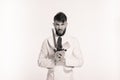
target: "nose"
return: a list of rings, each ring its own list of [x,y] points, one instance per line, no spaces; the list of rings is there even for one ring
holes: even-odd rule
[[[62,26],[60,25],[59,24],[58,29],[62,29]]]

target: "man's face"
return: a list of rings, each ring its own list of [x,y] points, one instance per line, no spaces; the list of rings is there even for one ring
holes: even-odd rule
[[[54,21],[53,25],[54,25],[56,32],[57,35],[59,36],[63,36],[64,35],[66,31],[67,24],[66,20],[65,22]]]

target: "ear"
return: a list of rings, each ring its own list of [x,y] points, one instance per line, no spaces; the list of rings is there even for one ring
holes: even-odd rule
[[[67,26],[68,24],[66,21],[65,25]]]
[[[55,23],[53,23],[54,29],[55,27]]]
[[[54,27],[54,22],[53,25]]]
[[[67,25],[68,25],[67,21],[66,24]]]

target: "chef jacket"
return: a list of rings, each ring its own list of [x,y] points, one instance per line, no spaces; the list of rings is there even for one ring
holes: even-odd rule
[[[62,41],[63,49],[66,49],[64,57],[65,58],[65,62],[64,65],[56,65],[55,62],[54,57],[55,51],[54,51],[55,49],[53,36],[48,37],[48,38],[43,41],[39,57],[38,62],[39,66],[43,67],[48,69],[47,80],[73,80],[73,68],[78,67],[80,67],[83,63],[82,55],[81,52],[79,42],[75,37],[69,36],[68,34],[64,34],[66,35],[62,36]],[[56,34],[55,36],[56,42],[58,38],[58,37]]]

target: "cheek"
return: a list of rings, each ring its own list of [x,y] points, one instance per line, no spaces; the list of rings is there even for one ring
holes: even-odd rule
[[[55,27],[53,28],[58,29],[58,26],[56,25],[53,26]]]
[[[55,26],[55,29],[58,30],[58,26]]]
[[[62,29],[64,30],[66,27],[67,26],[63,26]]]
[[[55,27],[55,29],[57,32],[59,28],[57,27]]]

